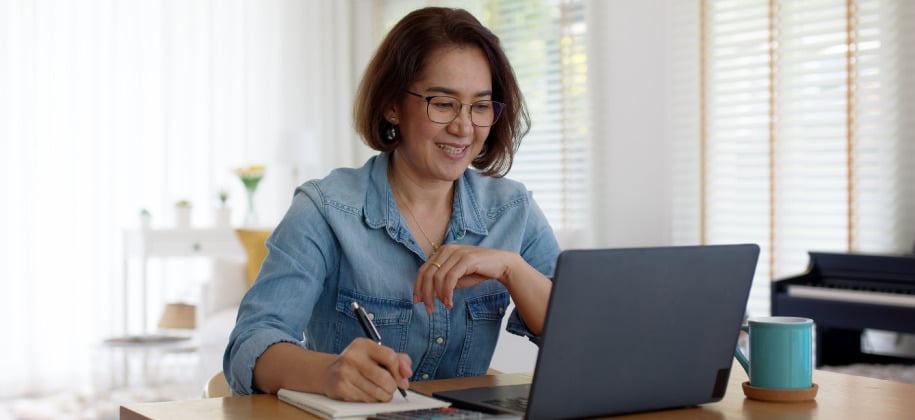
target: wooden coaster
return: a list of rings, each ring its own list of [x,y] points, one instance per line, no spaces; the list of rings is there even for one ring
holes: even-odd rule
[[[799,402],[813,400],[817,394],[818,388],[817,384],[813,382],[812,387],[804,389],[788,390],[763,388],[751,386],[748,381],[742,383],[743,390],[746,397],[755,400],[771,402]]]

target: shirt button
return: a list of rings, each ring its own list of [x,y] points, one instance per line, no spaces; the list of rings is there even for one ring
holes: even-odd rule
[[[395,228],[393,226],[389,226],[388,229],[389,232],[393,234],[395,232]]]
[[[430,376],[428,375],[430,374],[423,374],[421,379],[428,380]]]
[[[368,313],[367,316],[369,320],[374,320],[374,314],[372,313]]]
[[[437,337],[435,340],[436,343],[438,344],[442,344],[444,341],[445,340],[441,337]]]
[[[506,310],[502,307],[499,307],[498,310],[499,315],[503,315],[504,314],[504,310]]]

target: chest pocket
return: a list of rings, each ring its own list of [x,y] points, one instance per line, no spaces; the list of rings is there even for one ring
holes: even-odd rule
[[[510,299],[508,291],[502,291],[470,298],[466,302],[467,307],[466,332],[464,339],[463,349],[459,363],[459,373],[463,376],[472,376],[485,374],[491,361],[500,332],[503,318],[507,310]]]
[[[334,348],[338,354],[356,338],[366,336],[352,308],[352,303],[356,302],[365,309],[378,331],[384,344],[398,352],[405,352],[406,348],[408,333],[412,315],[412,301],[408,300],[379,298],[360,294],[349,289],[341,289],[338,294],[335,307],[338,312]]]

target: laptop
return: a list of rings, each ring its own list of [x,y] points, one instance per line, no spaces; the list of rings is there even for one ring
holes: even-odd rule
[[[559,254],[541,343],[531,385],[506,385],[437,392],[433,396],[451,402],[454,406],[488,412],[518,414],[532,420],[605,416],[684,407],[719,401],[724,396],[759,252],[756,244],[615,249],[567,250]]]

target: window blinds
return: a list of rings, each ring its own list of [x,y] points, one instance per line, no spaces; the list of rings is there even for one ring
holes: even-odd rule
[[[536,1],[507,0],[493,3],[493,20],[491,28],[499,35],[515,70],[526,99],[532,122],[531,132],[523,141],[510,176],[526,184],[546,214],[555,230],[575,231],[586,225],[588,157],[588,105],[586,93],[587,62],[585,48],[586,27],[582,1]]]
[[[808,262],[808,251],[898,252],[911,249],[915,231],[911,216],[915,211],[912,198],[913,171],[912,123],[904,117],[913,105],[911,38],[911,6],[897,0],[704,0],[691,18],[675,20],[672,35],[698,38],[701,44],[673,62],[673,67],[694,70],[698,60],[698,79],[685,81],[702,89],[672,91],[674,114],[699,108],[699,123],[672,125],[675,169],[674,241],[682,243],[756,242],[763,250],[748,312],[759,315],[769,313],[769,280],[802,273]]]
[[[531,116],[531,130],[523,140],[508,177],[522,182],[531,190],[556,232],[582,230],[587,222],[589,114],[587,92],[587,61],[585,47],[586,30],[583,0],[542,0],[536,1],[508,0],[478,1],[442,2],[442,1],[384,2],[381,7],[382,21],[386,23],[382,36],[407,12],[430,3],[467,9],[499,37],[516,73]]]

